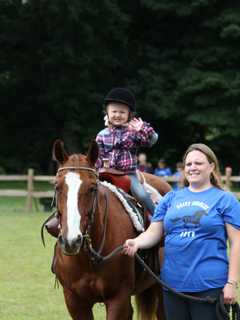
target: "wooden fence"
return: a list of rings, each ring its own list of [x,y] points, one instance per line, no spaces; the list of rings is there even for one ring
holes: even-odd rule
[[[26,189],[0,189],[0,197],[26,197],[26,207],[28,212],[32,212],[33,210],[33,205],[37,206],[37,204],[36,200],[40,199],[41,198],[52,198],[54,194],[53,187],[54,176],[40,175],[34,175],[34,171],[33,169],[29,169],[27,175],[0,175],[0,181],[5,181],[5,182],[9,181],[13,182],[22,181],[27,183]],[[34,188],[34,182],[49,182],[49,190],[45,191],[36,191]]]
[[[0,189],[0,197],[26,197],[26,208],[28,212],[32,212],[34,204],[37,208],[37,200],[41,198],[52,198],[54,194],[53,187],[54,176],[40,175],[34,175],[34,169],[29,169],[27,175],[0,175],[0,181],[6,182],[9,181],[13,182],[16,181],[24,181],[27,185],[26,189]],[[226,190],[231,190],[235,193],[238,198],[240,198],[240,192],[234,192],[234,183],[240,183],[240,176],[232,176],[230,172],[226,172],[226,174],[221,177],[224,184]],[[49,190],[45,191],[36,191],[34,187],[34,182],[49,182]],[[166,181],[167,181],[171,184],[177,182],[177,178],[173,176],[169,177],[166,177]]]

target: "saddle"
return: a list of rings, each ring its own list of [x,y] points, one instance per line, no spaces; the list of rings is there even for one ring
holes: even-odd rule
[[[144,212],[144,209],[141,203],[136,198],[131,195],[131,180],[128,175],[124,172],[117,170],[113,168],[108,168],[104,167],[99,170],[99,179],[102,181],[106,181],[114,185],[119,188],[120,188],[126,193],[125,197],[128,202],[130,206],[134,206],[140,210],[144,220],[145,228],[147,228],[150,223],[150,217],[151,219],[150,213],[146,212]],[[147,184],[143,175],[140,171],[137,170],[136,173],[138,179],[145,189],[150,195],[152,199],[153,202],[157,204],[159,201],[161,197],[157,190],[152,187],[148,184]]]
[[[111,183],[117,187],[121,188],[123,190],[127,193],[129,193],[131,185],[131,181],[128,175],[124,172],[117,170],[113,168],[103,168],[99,169],[99,178],[101,181],[105,181],[104,180]]]
[[[130,195],[131,181],[128,175],[124,172],[117,170],[113,168],[108,168],[104,167],[99,170],[99,178],[100,180],[109,182],[125,191],[128,195],[129,193]],[[138,170],[137,169],[136,174],[138,179],[145,189],[150,195],[153,202],[157,204],[160,200],[162,196],[161,195],[158,190],[157,190],[149,184],[147,183],[143,174],[143,173]]]

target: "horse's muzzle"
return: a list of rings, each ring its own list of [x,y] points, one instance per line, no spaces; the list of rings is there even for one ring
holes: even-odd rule
[[[82,246],[83,242],[83,237],[84,236],[80,235],[74,240],[69,241],[64,237],[60,234],[58,238],[59,243],[61,248],[64,255],[77,255],[79,252]]]

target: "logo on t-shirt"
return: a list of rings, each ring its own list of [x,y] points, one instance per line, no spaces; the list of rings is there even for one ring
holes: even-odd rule
[[[202,217],[208,214],[207,211],[203,210],[197,210],[191,215],[187,215],[180,217],[179,217],[172,219],[171,220],[173,224],[176,224],[180,222],[183,223],[183,228],[188,230],[181,231],[180,237],[193,237],[195,236],[195,232],[193,228],[197,228],[200,224],[200,221]]]
[[[202,217],[207,215],[208,214],[207,211],[203,210],[196,210],[192,215],[188,215],[171,219],[172,223],[176,224],[180,222],[183,223],[183,228],[186,230],[183,230],[180,234],[180,238],[194,238],[195,236],[195,232],[194,228],[196,228],[200,225],[200,221],[202,218]]]
[[[185,224],[183,225],[190,224],[199,225],[200,221],[202,217],[202,216],[207,215],[207,212],[203,210],[198,210],[192,215],[186,215],[182,217],[178,217],[170,220],[175,224],[179,221],[181,221]]]
[[[204,198],[204,201],[194,199],[194,198],[187,201],[181,201],[183,197],[181,196],[179,200],[174,201],[172,205],[168,210],[164,220],[166,233],[167,234],[173,233],[176,238],[180,237],[180,239],[191,239],[195,238],[200,231],[201,233],[201,228],[205,220],[207,224],[207,219],[206,219],[209,214],[210,207],[208,203],[207,204]]]

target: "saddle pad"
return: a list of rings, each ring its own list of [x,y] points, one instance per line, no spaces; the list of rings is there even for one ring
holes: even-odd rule
[[[100,181],[100,184],[107,188],[115,194],[120,201],[127,212],[132,221],[133,225],[138,232],[143,232],[144,230],[144,223],[143,216],[139,210],[133,203],[133,202],[129,200],[129,195],[124,192],[124,191],[110,183],[105,181]]]

